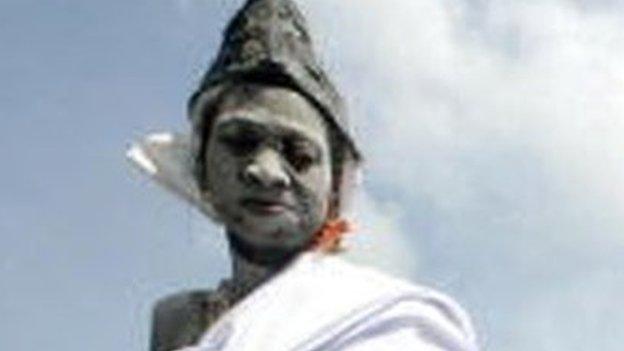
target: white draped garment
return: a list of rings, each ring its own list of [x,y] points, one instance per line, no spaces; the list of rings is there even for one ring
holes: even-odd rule
[[[299,257],[283,271],[241,301],[204,334],[198,344],[177,351],[382,351],[386,350],[445,351],[477,351],[473,329],[465,312],[451,299],[428,288],[417,286],[389,277],[371,269],[355,266],[334,256],[316,252],[308,252]]]

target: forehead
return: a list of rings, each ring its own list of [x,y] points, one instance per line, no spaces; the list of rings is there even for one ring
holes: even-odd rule
[[[324,117],[305,98],[296,92],[286,88],[254,85],[244,85],[233,88],[225,95],[219,106],[214,124],[216,130],[220,124],[241,122],[258,124],[268,127],[276,127],[280,129],[298,133],[321,143],[326,139],[327,134]]]

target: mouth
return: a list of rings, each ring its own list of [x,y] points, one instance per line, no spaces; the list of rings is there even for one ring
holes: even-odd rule
[[[272,216],[279,215],[291,210],[291,206],[286,203],[282,201],[277,200],[254,198],[248,198],[241,201],[241,205],[246,209],[255,214],[263,216]]]

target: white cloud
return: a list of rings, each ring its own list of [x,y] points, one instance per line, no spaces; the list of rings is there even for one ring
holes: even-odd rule
[[[467,1],[357,0],[350,1],[320,0],[300,3],[309,14],[324,57],[349,99],[369,163],[371,192],[377,198],[394,193],[400,228],[423,227],[431,229],[416,242],[421,254],[420,273],[440,278],[458,271],[460,275],[451,285],[477,308],[476,315],[492,349],[523,350],[616,350],[615,335],[602,326],[618,319],[611,314],[600,317],[601,303],[586,303],[581,313],[608,320],[592,325],[565,323],[578,309],[577,300],[596,302],[613,298],[624,277],[611,274],[624,266],[621,256],[624,245],[624,113],[624,35],[621,7],[606,4],[590,9],[586,3],[566,1]],[[572,334],[580,334],[587,328],[588,338],[601,341],[574,344],[565,340]],[[615,302],[609,307],[624,314],[624,304]],[[595,288],[579,288],[589,279]],[[617,281],[594,278],[596,273]],[[515,310],[523,300],[522,314]],[[548,304],[560,297],[556,307]],[[549,337],[551,344],[539,342]],[[412,232],[403,234],[413,240]]]
[[[520,346],[524,346],[523,350],[616,350],[621,349],[620,325],[624,325],[624,316],[621,312],[620,295],[624,285],[622,275],[611,270],[601,270],[589,273],[582,272],[578,274],[578,279],[558,286],[545,289],[540,295],[530,296],[519,307],[517,317],[511,327],[517,332],[512,337],[514,342]]]

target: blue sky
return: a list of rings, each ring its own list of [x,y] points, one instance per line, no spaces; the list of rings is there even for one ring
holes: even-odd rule
[[[355,207],[362,232],[355,240],[352,256],[449,293],[471,312],[486,350],[621,350],[624,309],[620,294],[624,289],[624,140],[624,68],[624,8],[615,1],[509,1],[317,0],[300,2],[313,27],[321,56],[349,102],[357,134],[367,157],[363,190]],[[3,0],[0,5],[0,113],[5,122],[0,143],[2,196],[0,200],[0,350],[146,350],[150,309],[155,299],[180,289],[214,285],[227,271],[225,247],[218,230],[182,203],[163,192],[128,166],[123,153],[130,142],[151,131],[186,131],[185,102],[215,52],[224,23],[241,1],[191,0],[113,2]]]

